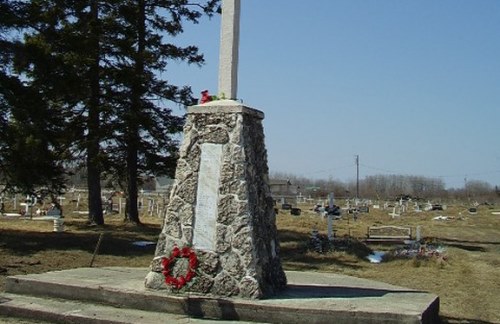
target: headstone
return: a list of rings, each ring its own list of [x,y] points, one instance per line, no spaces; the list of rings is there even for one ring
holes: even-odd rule
[[[48,216],[55,216],[60,217],[62,216],[62,212],[60,208],[54,204],[52,204],[52,205],[49,209],[46,214]]]
[[[154,198],[148,198],[148,215],[151,216],[153,215],[154,210],[155,206],[155,202]]]
[[[27,195],[25,202],[25,214],[27,217],[30,213],[30,208],[34,205],[33,196],[29,195]]]
[[[121,196],[118,200],[118,212],[121,216],[122,212],[122,200]]]
[[[414,204],[414,211],[417,212],[421,212],[420,207],[416,201]]]
[[[262,123],[263,113],[231,100],[220,100],[188,108],[184,133],[184,141],[180,149],[175,179],[165,217],[164,223],[150,271],[146,278],[146,287],[176,294],[179,289],[171,283],[182,280],[181,291],[214,296],[228,297],[232,296],[255,299],[273,295],[286,286],[286,277],[281,265],[273,200],[268,183],[267,153],[265,149]],[[185,254],[175,257],[177,249],[185,249]]]
[[[369,206],[365,205],[361,206],[360,205],[358,209],[360,213],[369,213]]]
[[[58,218],[60,219],[54,219],[54,223],[53,232],[63,232],[64,230],[64,219]]]

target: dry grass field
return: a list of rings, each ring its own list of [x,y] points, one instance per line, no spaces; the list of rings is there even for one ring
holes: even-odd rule
[[[427,259],[410,258],[393,260],[377,264],[371,263],[345,252],[330,252],[322,254],[306,250],[302,244],[306,241],[313,227],[326,234],[327,230],[327,220],[319,217],[312,211],[303,212],[301,216],[294,217],[280,210],[277,222],[281,237],[281,245],[285,268],[313,271],[335,272],[358,277],[367,278],[402,286],[431,292],[440,296],[442,321],[453,323],[500,323],[500,215],[491,215],[492,210],[486,206],[479,206],[477,214],[471,215],[464,206],[451,206],[445,211],[409,212],[398,218],[392,218],[387,211],[371,209],[369,213],[361,215],[356,222],[344,215],[342,220],[334,221],[337,237],[348,235],[361,239],[366,237],[367,227],[385,225],[408,226],[415,228],[420,225],[422,236],[442,245],[445,250],[444,257],[435,257]],[[368,246],[374,250],[391,249],[391,246]],[[437,216],[450,216],[449,220],[444,221],[432,220]]]
[[[317,252],[311,250],[309,242],[312,229],[316,229],[322,234],[327,234],[327,221],[313,212],[311,205],[298,205],[302,210],[301,216],[292,216],[289,211],[279,210],[277,222],[281,244],[281,254],[285,270],[333,272],[380,281],[435,293],[440,297],[442,318],[444,323],[500,323],[500,215],[492,215],[492,206],[479,206],[477,214],[470,214],[465,206],[449,206],[445,211],[408,212],[397,218],[390,218],[389,210],[371,209],[369,213],[360,214],[355,222],[350,214],[343,214],[343,219],[333,221],[337,237],[350,237],[354,243],[365,238],[368,226],[391,225],[416,227],[421,225],[421,235],[444,247],[444,257],[395,259],[377,264],[370,262],[354,249],[350,250]],[[154,253],[154,246],[141,247],[131,244],[136,241],[156,241],[161,228],[161,219],[154,217],[142,216],[144,226],[139,227],[123,222],[123,217],[118,215],[106,216],[104,227],[87,226],[85,215],[71,213],[70,208],[65,207],[65,231],[60,233],[53,232],[53,223],[49,221],[38,221],[0,217],[0,290],[4,289],[5,276],[41,272],[79,267],[86,267],[90,265],[99,236],[104,233],[99,252],[93,262],[93,267],[110,266],[127,266],[148,267]],[[389,250],[391,246],[368,246],[374,250]],[[437,216],[449,216],[449,220],[432,220]],[[7,320],[0,317],[0,322]]]

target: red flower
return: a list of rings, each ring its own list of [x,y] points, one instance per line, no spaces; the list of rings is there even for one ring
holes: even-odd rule
[[[169,266],[170,260],[166,258],[162,258],[161,263],[161,264],[163,268],[163,269],[167,269]]]
[[[189,257],[189,267],[193,269],[197,267],[198,261],[196,256],[193,252]]]
[[[195,275],[195,272],[194,272],[190,270],[189,270],[186,275],[186,278],[185,278],[187,282],[191,281]]]
[[[177,282],[177,279],[171,276],[168,276],[165,278],[165,282],[170,285],[174,285],[175,286]]]
[[[189,257],[190,253],[191,255],[191,250],[190,248],[186,246],[187,247],[183,247],[181,251],[181,256],[184,257]]]
[[[171,256],[168,258],[162,258],[161,262],[162,266],[162,273],[165,277],[165,283],[177,289],[180,289],[186,285],[190,281],[191,281],[196,274],[195,270],[198,264],[198,260],[196,254],[188,247],[184,247],[180,250],[176,245],[172,250]],[[185,276],[181,275],[178,277],[172,277],[171,271],[175,264],[177,258],[188,258],[188,268]]]
[[[181,275],[178,279],[178,287],[179,285],[181,289],[187,282],[185,278]]]

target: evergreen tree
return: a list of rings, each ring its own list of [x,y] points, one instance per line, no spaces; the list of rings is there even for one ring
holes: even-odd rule
[[[183,22],[197,23],[202,14],[213,14],[218,1],[212,1],[202,4],[194,5],[185,1],[138,0],[123,2],[115,8],[114,26],[107,45],[114,48],[112,61],[117,73],[111,89],[115,101],[112,106],[114,110],[113,127],[114,133],[106,148],[108,158],[114,174],[119,177],[120,183],[124,183],[127,200],[127,216],[130,221],[140,223],[137,204],[138,184],[142,176],[168,174],[173,175],[178,147],[178,143],[172,139],[172,135],[182,131],[183,119],[172,115],[172,111],[161,104],[167,101],[188,105],[193,103],[190,87],[178,87],[160,79],[157,72],[164,72],[167,68],[168,62],[172,60],[185,61],[191,64],[203,64],[203,57],[195,46],[180,47],[164,41],[174,37],[183,31]]]
[[[105,85],[110,78],[105,75],[108,71],[106,62],[107,48],[103,45],[111,8],[122,1],[103,1],[91,0],[87,1],[69,0],[42,0],[30,2],[26,9],[31,28],[25,34],[25,43],[29,50],[24,57],[25,62],[23,70],[33,85],[44,90],[51,99],[51,105],[58,104],[65,110],[68,119],[67,138],[72,141],[71,151],[74,164],[79,164],[87,170],[88,201],[89,211],[89,223],[100,225],[104,224],[101,193],[101,179],[105,157],[101,147],[109,128],[102,124],[107,102],[103,95],[105,91]]]
[[[43,158],[42,152],[47,151],[47,161],[40,159],[40,169],[43,162],[53,161],[52,174],[47,172],[48,178],[60,180],[65,160],[75,164],[79,161],[87,167],[89,198],[89,222],[103,224],[100,180],[104,171],[112,174],[123,186],[128,196],[127,215],[132,222],[140,223],[137,206],[137,193],[139,176],[173,174],[178,146],[172,135],[180,132],[184,119],[172,115],[172,111],[164,106],[167,101],[185,105],[192,103],[190,87],[178,87],[158,78],[158,72],[165,72],[169,60],[180,60],[200,65],[204,60],[195,46],[179,47],[164,41],[181,33],[184,22],[196,23],[203,14],[213,15],[220,0],[192,2],[181,0],[137,0],[118,1],[41,0],[28,2],[0,0],[1,18],[0,28],[19,28],[24,38],[15,51],[9,49],[17,46],[2,47],[2,60],[9,61],[10,67],[2,69],[2,86],[8,85],[10,90],[2,89],[0,100],[0,148],[17,148],[10,154],[2,155],[1,164],[17,158],[15,152],[29,151]],[[6,127],[18,127],[8,132],[25,139],[23,145],[8,142]],[[19,122],[30,121],[30,127],[20,127]],[[10,70],[15,70],[17,75],[13,77]]]
[[[27,5],[21,1],[0,1],[0,60],[1,64],[0,73],[0,153],[0,183],[6,185],[5,189],[13,192],[34,193],[42,188],[52,193],[60,193],[64,188],[64,161],[66,154],[66,146],[61,143],[61,131],[65,128],[64,119],[60,119],[60,111],[56,105],[49,105],[49,98],[45,91],[28,82],[23,81],[20,66],[25,55],[28,51],[28,46],[17,38],[18,31],[30,26],[27,17]]]
[[[87,134],[85,146],[87,150],[86,160],[87,174],[87,184],[89,192],[88,200],[89,206],[89,222],[100,225],[104,224],[100,183],[102,171],[100,155],[101,150],[100,143],[102,139],[100,133],[100,125],[101,85],[100,77],[101,63],[103,55],[100,44],[103,27],[100,21],[100,1],[92,0],[90,3],[90,13],[87,21],[84,17],[79,17],[83,27],[88,27],[89,34],[87,35],[85,43],[88,55],[87,59],[89,64],[85,80],[87,81],[88,87],[88,100],[86,100],[87,114]]]

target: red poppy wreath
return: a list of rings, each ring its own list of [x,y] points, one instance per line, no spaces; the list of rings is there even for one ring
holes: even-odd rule
[[[197,257],[195,253],[192,249],[188,247],[184,247],[180,249],[175,245],[169,258],[162,258],[161,265],[162,263],[162,272],[165,278],[165,283],[171,286],[176,289],[180,289],[184,287],[187,283],[191,281],[196,274],[196,269],[198,265]],[[183,258],[187,259],[186,267],[185,265],[186,270],[185,274],[176,276],[172,273],[177,262]],[[178,266],[177,268],[178,272],[182,272]]]

